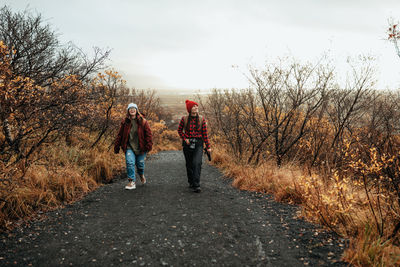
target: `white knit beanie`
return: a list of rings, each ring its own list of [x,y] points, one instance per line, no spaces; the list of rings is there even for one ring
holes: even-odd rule
[[[130,108],[134,108],[138,111],[139,111],[137,105],[134,103],[130,103],[127,108],[128,112]]]

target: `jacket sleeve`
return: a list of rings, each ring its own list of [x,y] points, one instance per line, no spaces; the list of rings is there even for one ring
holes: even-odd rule
[[[152,134],[148,121],[146,120],[144,124],[144,130],[146,146],[146,151],[148,151],[148,152],[152,150],[152,144],[153,146],[152,138]]]
[[[117,136],[114,143],[114,153],[117,154],[119,153],[121,145],[121,142],[123,130],[123,122],[121,122],[121,125]]]
[[[202,128],[202,134],[205,145],[206,145],[206,149],[210,149],[210,144],[208,136],[207,123],[203,117]]]

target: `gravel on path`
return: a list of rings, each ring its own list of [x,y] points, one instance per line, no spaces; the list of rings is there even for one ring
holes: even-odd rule
[[[345,241],[317,226],[296,218],[298,207],[276,202],[268,195],[237,190],[230,185],[231,180],[224,178],[218,169],[203,162],[201,179],[202,193],[193,193],[188,187],[183,153],[179,151],[167,151],[150,156],[146,161],[146,170],[147,184],[143,186],[139,181],[136,190],[123,190],[127,180],[117,177],[113,183],[104,185],[81,200],[64,208],[47,213],[45,220],[34,221],[9,233],[0,234],[0,266],[82,266],[347,266],[339,259],[345,247]]]

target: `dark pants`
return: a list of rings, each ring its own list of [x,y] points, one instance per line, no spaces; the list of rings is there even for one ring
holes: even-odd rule
[[[185,156],[187,175],[188,179],[188,183],[194,187],[199,187],[200,185],[200,178],[202,162],[203,142],[201,139],[197,139],[197,142],[195,143],[195,147],[196,148],[192,149],[184,141],[183,148],[184,156]]]

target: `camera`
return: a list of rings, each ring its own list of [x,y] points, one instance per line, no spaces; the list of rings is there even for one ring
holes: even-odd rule
[[[195,149],[195,144],[196,146],[195,142],[196,144],[196,139],[191,139],[189,140],[190,142],[189,148],[191,149]]]

